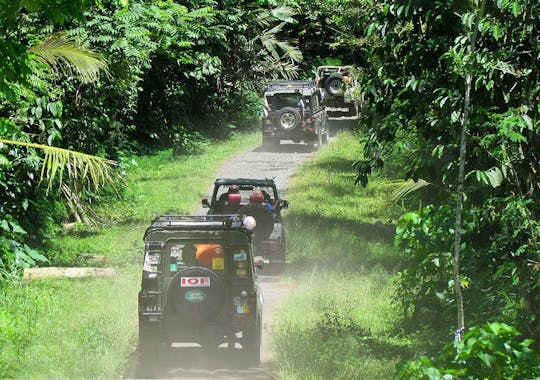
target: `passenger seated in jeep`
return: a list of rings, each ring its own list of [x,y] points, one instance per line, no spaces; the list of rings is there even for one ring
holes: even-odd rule
[[[267,193],[261,190],[257,190],[252,192],[250,196],[249,201],[251,203],[258,203],[262,204],[266,207],[269,212],[273,212],[273,205],[271,199]]]
[[[236,185],[231,185],[228,189],[227,193],[224,193],[220,196],[219,201],[221,212],[228,213],[235,213],[240,206],[241,200],[240,188]]]
[[[182,261],[184,265],[189,266],[195,266],[199,265],[198,261],[196,257],[196,251],[197,251],[196,247],[192,244],[187,244],[183,247],[182,252]]]
[[[287,94],[279,94],[277,95],[278,99],[278,108],[281,109],[287,107],[299,108],[303,109],[304,107],[304,102],[300,94],[295,93],[293,94],[285,93]]]

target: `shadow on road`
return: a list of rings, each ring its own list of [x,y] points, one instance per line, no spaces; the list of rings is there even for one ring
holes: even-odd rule
[[[263,146],[261,145],[252,150],[252,152],[263,152],[282,153],[286,154],[287,153],[311,153],[315,150],[312,144],[304,144],[300,143],[296,144],[291,142],[292,143],[285,143],[277,145],[270,147]]]
[[[124,378],[166,378],[189,379],[197,379],[258,380],[272,379],[270,363],[264,363],[259,367],[247,367],[245,356],[241,349],[235,349],[221,348],[213,350],[207,350],[200,347],[174,347],[162,354],[155,364],[145,363],[145,367],[140,364],[139,352],[132,353],[130,369],[124,374]]]
[[[229,380],[262,380],[273,379],[272,355],[268,353],[269,348],[267,335],[269,327],[268,323],[272,320],[273,310],[288,290],[281,282],[281,277],[275,273],[281,273],[283,267],[275,268],[271,264],[268,269],[272,269],[272,274],[261,272],[259,278],[265,297],[264,329],[263,334],[262,359],[263,363],[258,367],[250,367],[247,363],[245,352],[238,343],[234,349],[230,349],[225,345],[215,349],[205,349],[197,345],[181,344],[175,344],[169,349],[162,352],[155,361],[150,361],[140,357],[141,353],[138,349],[131,355],[123,379],[148,378],[204,379]]]

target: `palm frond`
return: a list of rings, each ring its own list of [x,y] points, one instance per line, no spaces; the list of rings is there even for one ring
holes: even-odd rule
[[[120,178],[119,174],[112,168],[117,165],[116,161],[56,147],[26,142],[10,140],[0,139],[1,144],[25,146],[42,150],[45,154],[42,165],[41,180],[47,178],[48,185],[47,189],[50,190],[57,177],[61,187],[66,174],[71,181],[82,183],[96,190],[105,185],[111,185],[114,187],[116,183]]]
[[[30,48],[29,50],[35,61],[39,62],[48,66],[53,72],[57,72],[58,70],[74,72],[84,83],[88,83],[97,81],[100,71],[107,71],[107,64],[100,54],[85,48],[64,33],[55,33]]]
[[[274,8],[271,12],[272,16],[281,21],[292,24],[296,24],[297,23],[296,19],[293,18],[295,17],[297,13],[295,9],[291,7],[287,6],[281,6]]]
[[[412,181],[404,185],[399,189],[392,195],[391,199],[394,203],[398,201],[407,195],[418,190],[427,186],[432,185],[430,182],[420,179],[418,181],[414,182]]]

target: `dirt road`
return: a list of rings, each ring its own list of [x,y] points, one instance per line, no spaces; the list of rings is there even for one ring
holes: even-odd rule
[[[262,362],[259,368],[246,368],[243,357],[240,350],[233,351],[225,349],[219,349],[214,355],[210,356],[199,347],[180,345],[171,350],[155,376],[161,378],[197,379],[247,380],[272,379],[272,352],[269,340],[275,313],[279,306],[281,300],[289,290],[279,277],[266,275],[262,272],[260,279],[263,290],[264,301],[263,318]],[[306,145],[283,142],[280,149],[270,152],[259,147],[240,154],[226,164],[219,170],[217,177],[233,178],[237,177],[250,178],[274,178],[281,197],[286,199],[289,180],[298,166],[313,155],[312,148]],[[132,377],[127,372],[126,377]]]

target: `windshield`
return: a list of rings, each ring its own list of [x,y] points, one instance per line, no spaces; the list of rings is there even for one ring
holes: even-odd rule
[[[254,193],[261,192],[264,198],[264,201],[270,203],[274,203],[278,195],[274,193],[274,188],[268,186],[242,185],[238,187],[237,185],[241,200],[241,204],[245,204],[249,203],[250,199]],[[219,200],[225,197],[229,192],[231,185],[221,185],[217,190],[216,196],[216,200]]]

